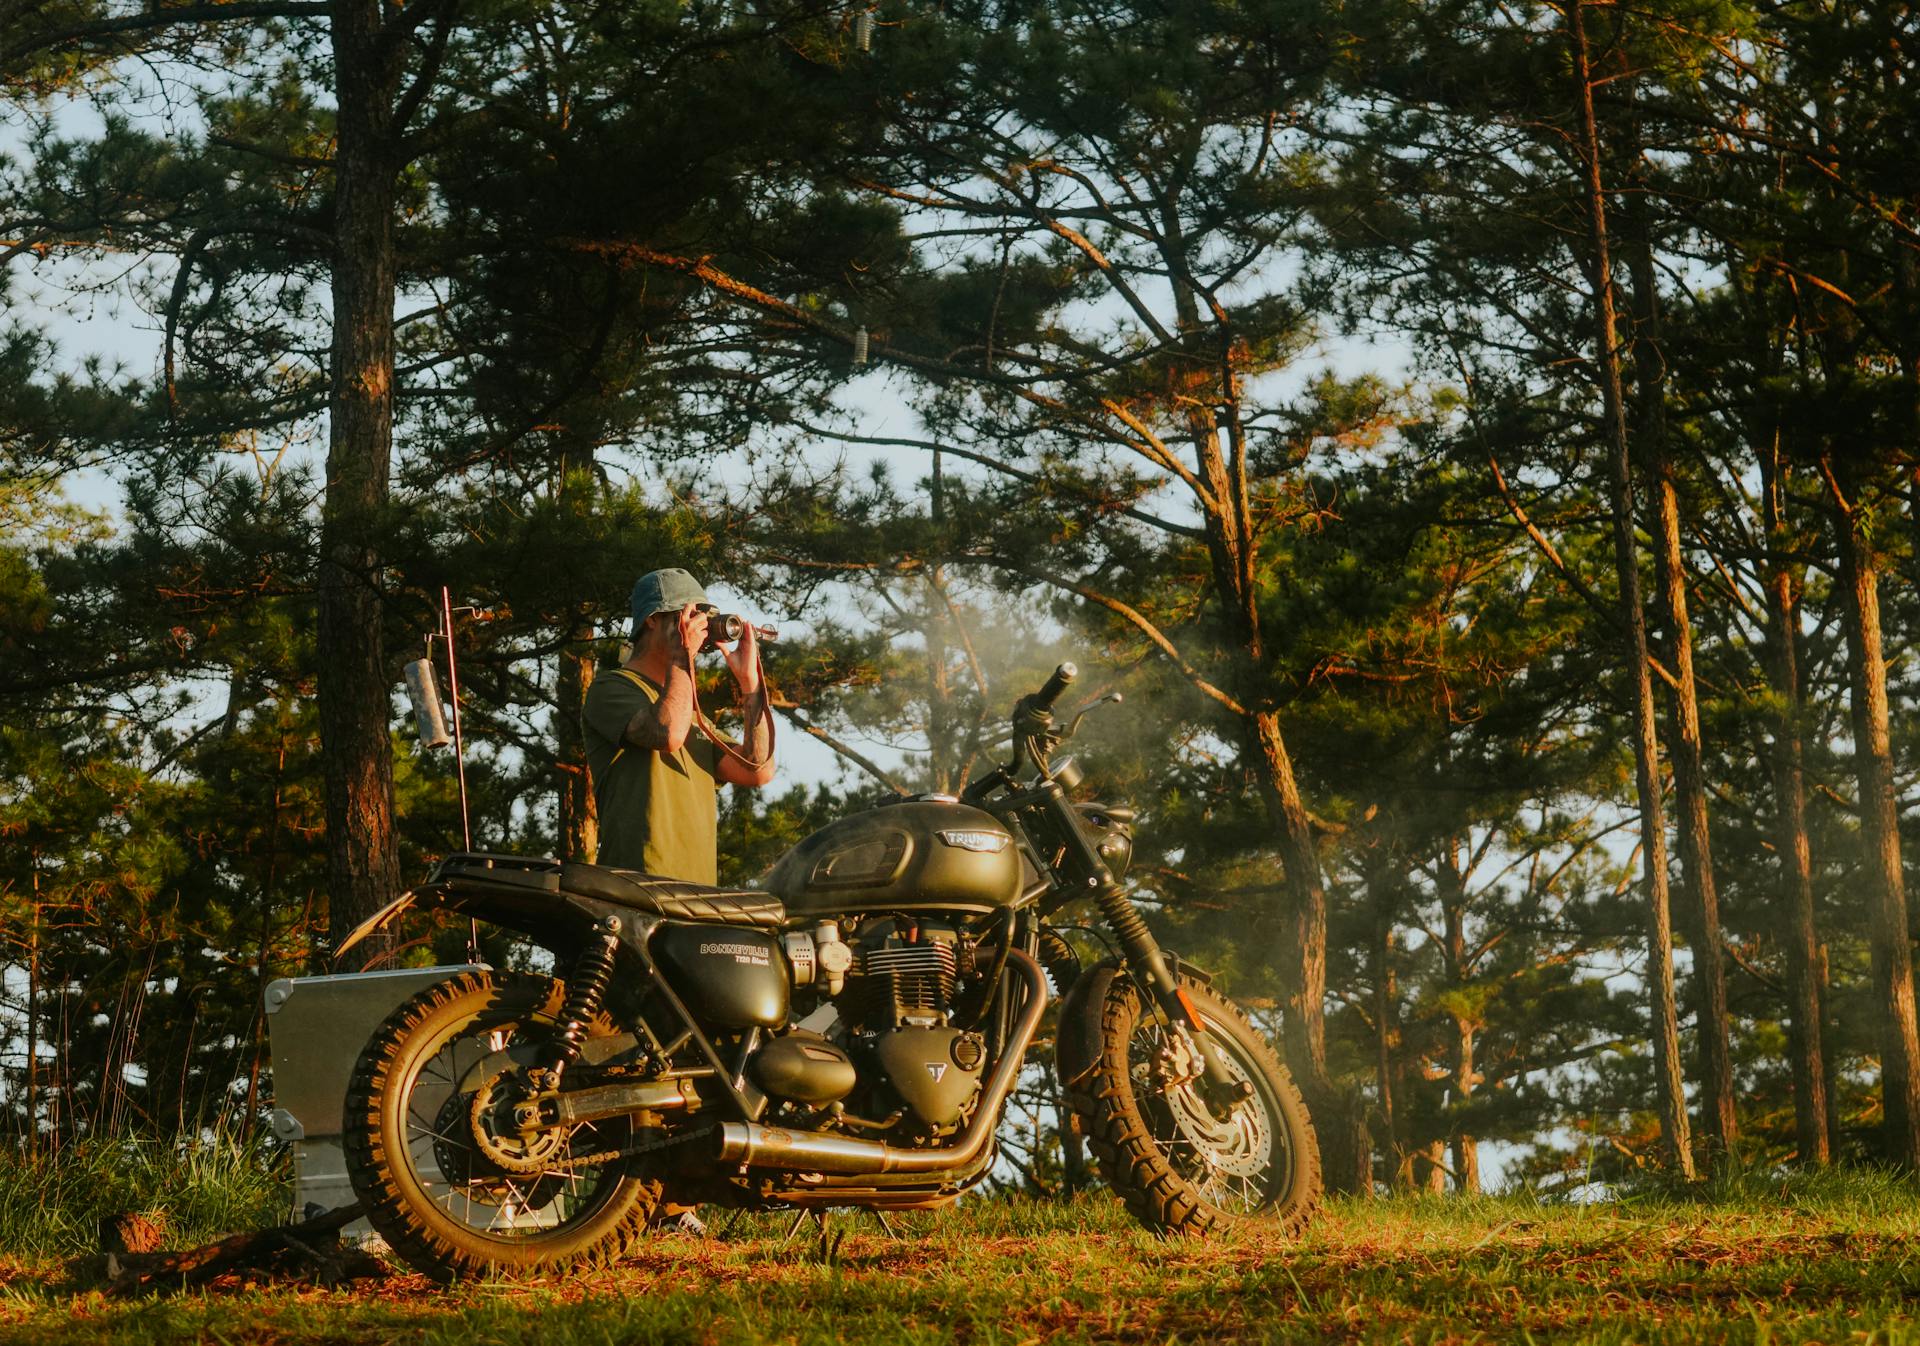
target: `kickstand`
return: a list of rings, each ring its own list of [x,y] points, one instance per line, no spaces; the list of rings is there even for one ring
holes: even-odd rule
[[[824,1230],[825,1217],[822,1212],[803,1208],[797,1212],[794,1219],[783,1237],[779,1246],[783,1248],[792,1241],[809,1218],[820,1218]]]
[[[835,1229],[832,1223],[833,1208],[811,1208],[798,1211],[778,1246],[783,1248],[792,1242],[811,1218],[819,1230],[818,1251],[822,1260],[833,1261],[848,1233],[845,1228]],[[867,1209],[887,1238],[897,1241],[903,1236],[881,1209]]]
[[[829,1207],[799,1210],[779,1245],[784,1248],[799,1234],[810,1218],[818,1228],[816,1255],[819,1260],[830,1263],[836,1261],[848,1232],[845,1227],[836,1227],[832,1219],[833,1212]]]

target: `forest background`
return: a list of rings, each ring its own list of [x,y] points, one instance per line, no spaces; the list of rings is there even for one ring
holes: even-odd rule
[[[460,835],[452,762],[410,742],[398,677],[454,595],[475,838],[490,848],[588,856],[597,832],[577,727],[581,694],[618,650],[633,576],[684,564],[787,628],[767,667],[788,738],[822,744],[845,769],[724,802],[723,877],[743,881],[811,827],[892,793],[952,788],[992,755],[1007,706],[1063,656],[1126,705],[1089,721],[1082,761],[1101,792],[1141,807],[1134,875],[1161,937],[1263,1013],[1309,1100],[1336,1188],[1477,1189],[1482,1143],[1501,1142],[1506,1175],[1543,1185],[1719,1164],[1920,1163],[1920,1072],[1906,884],[1919,740],[1914,529],[1920,448],[1920,269],[1911,168],[1920,20],[1903,7],[1836,3],[1502,4],[1457,0],[880,4],[475,0],[7,0],[0,8],[0,298],[0,1129],[32,1152],[129,1132],[260,1138],[272,1088],[260,992],[273,977],[329,969],[327,939],[399,893]],[[1006,1144],[1016,1181],[1046,1191],[1079,1178],[1042,1097]],[[93,305],[141,331],[152,361],[87,348],[72,315]],[[375,951],[403,962],[458,956],[464,932],[441,929]]]

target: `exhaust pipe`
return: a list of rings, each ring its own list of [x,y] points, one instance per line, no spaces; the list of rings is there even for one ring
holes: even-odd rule
[[[951,1145],[932,1149],[904,1149],[881,1142],[828,1133],[794,1131],[752,1123],[728,1122],[721,1126],[718,1157],[723,1164],[849,1175],[892,1173],[938,1173],[962,1167],[979,1157],[992,1137],[1002,1104],[1016,1081],[1027,1049],[1045,1011],[1049,993],[1041,967],[1022,950],[1011,950],[1008,959],[1008,970],[1017,971],[1027,983],[1027,994],[1007,1048],[983,1088],[975,1115]]]

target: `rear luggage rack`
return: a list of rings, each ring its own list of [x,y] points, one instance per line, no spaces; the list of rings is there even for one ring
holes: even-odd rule
[[[556,894],[560,893],[561,861],[551,858],[532,858],[516,855],[482,852],[458,852],[445,857],[436,867],[429,881],[433,885],[464,881]]]

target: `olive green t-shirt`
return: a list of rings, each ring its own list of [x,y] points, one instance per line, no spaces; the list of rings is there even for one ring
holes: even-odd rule
[[[657,876],[708,885],[716,884],[718,749],[695,727],[680,750],[671,755],[625,743],[623,731],[636,713],[657,703],[662,689],[642,675],[624,669],[603,672],[591,683],[583,705],[582,719],[588,764],[598,809],[599,841],[597,864],[642,871]]]

